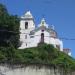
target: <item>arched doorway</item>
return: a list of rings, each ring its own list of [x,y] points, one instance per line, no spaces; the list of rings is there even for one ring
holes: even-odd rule
[[[44,43],[44,33],[41,33],[41,43]]]

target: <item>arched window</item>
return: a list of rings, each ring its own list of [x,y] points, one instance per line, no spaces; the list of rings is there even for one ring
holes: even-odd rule
[[[28,29],[28,22],[25,22],[25,29]]]
[[[41,33],[41,43],[44,43],[44,33]]]

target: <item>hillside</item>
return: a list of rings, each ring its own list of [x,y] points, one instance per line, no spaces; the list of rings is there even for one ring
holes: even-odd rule
[[[0,62],[3,63],[19,64],[45,64],[57,66],[62,67],[67,70],[75,70],[75,60],[71,57],[62,52],[61,52],[52,46],[52,45],[43,44],[37,47],[31,48],[20,50],[14,48],[13,46],[9,47],[5,48],[7,47],[3,48],[5,47],[0,47]]]

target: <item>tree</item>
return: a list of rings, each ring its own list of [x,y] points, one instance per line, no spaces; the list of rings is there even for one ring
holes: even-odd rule
[[[15,48],[19,47],[18,46],[19,40],[19,20],[18,16],[15,15],[15,16],[9,14],[5,6],[1,4],[0,5],[0,46],[9,46],[10,42],[12,43]]]

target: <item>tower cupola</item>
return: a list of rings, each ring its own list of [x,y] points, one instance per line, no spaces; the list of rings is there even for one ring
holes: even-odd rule
[[[21,17],[20,24],[20,28],[27,31],[28,30],[29,31],[35,29],[35,26],[34,19],[30,11],[28,11]]]
[[[43,26],[48,28],[48,24],[46,22],[44,18],[42,18],[41,23],[40,22],[39,26]]]

